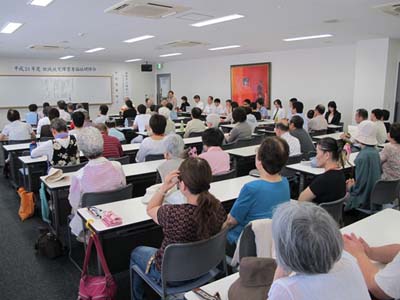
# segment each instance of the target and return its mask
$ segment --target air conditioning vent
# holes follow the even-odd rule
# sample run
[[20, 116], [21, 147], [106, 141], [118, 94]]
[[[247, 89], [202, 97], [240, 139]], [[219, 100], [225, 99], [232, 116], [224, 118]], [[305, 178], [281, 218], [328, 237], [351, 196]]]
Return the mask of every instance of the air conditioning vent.
[[373, 7], [383, 12], [384, 13], [394, 16], [400, 17], [400, 2], [396, 2], [394, 3], [390, 3], [382, 5], [377, 6]]
[[176, 41], [170, 42], [166, 44], [159, 46], [158, 49], [177, 48], [182, 48], [193, 47], [197, 46], [206, 45], [206, 43], [199, 42], [193, 41], [182, 40], [178, 40]]
[[67, 47], [63, 47], [55, 45], [31, 45], [27, 47], [29, 48], [27, 49], [43, 51], [47, 51], [64, 50], [69, 48]]
[[180, 13], [188, 11], [191, 8], [180, 6], [176, 6], [158, 2], [145, 2], [138, 0], [125, 0], [105, 10], [105, 13], [112, 13], [127, 16], [140, 17], [145, 18], [156, 19], [163, 18], [174, 15]]

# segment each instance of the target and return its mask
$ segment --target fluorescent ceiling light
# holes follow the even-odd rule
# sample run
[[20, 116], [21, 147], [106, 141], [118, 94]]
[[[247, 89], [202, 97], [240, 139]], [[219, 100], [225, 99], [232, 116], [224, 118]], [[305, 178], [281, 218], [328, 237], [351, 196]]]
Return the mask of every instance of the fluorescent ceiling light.
[[225, 17], [216, 18], [204, 21], [203, 21], [196, 23], [190, 25], [196, 27], [201, 27], [205, 26], [219, 23], [233, 20], [245, 17], [243, 15], [235, 14], [232, 15], [224, 16]]
[[58, 59], [65, 60], [75, 57], [70, 55], [68, 56], [61, 57]]
[[104, 50], [106, 49], [104, 48], [98, 47], [100, 48], [95, 48], [88, 50], [84, 51], [87, 53], [92, 53]]
[[284, 39], [282, 40], [288, 42], [292, 41], [296, 41], [312, 39], [324, 38], [331, 37], [334, 35], [328, 34], [325, 34], [321, 35], [307, 36], [291, 38]]
[[142, 36], [126, 40], [123, 41], [126, 43], [132, 43], [148, 39], [154, 38], [154, 36], [150, 35], [146, 35]]
[[24, 24], [22, 23], [9, 22], [9, 23], [2, 28], [1, 33], [10, 34], [14, 32]]
[[137, 59], [133, 59], [125, 60], [125, 62], [134, 62], [143, 60], [139, 58], [138, 58]]
[[49, 4], [54, 1], [52, 0], [31, 0], [28, 4], [32, 5], [45, 7], [49, 5]]
[[182, 55], [182, 53], [168, 53], [170, 54], [165, 54], [159, 56], [161, 57], [166, 57], [175, 56]]
[[208, 50], [213, 51], [221, 50], [230, 49], [242, 47], [239, 45], [231, 45], [229, 46], [217, 47], [208, 49]]

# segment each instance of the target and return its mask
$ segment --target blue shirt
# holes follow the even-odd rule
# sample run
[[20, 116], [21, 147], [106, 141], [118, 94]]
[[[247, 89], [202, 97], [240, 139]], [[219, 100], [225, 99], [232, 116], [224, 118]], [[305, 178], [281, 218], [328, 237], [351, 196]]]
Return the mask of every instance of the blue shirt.
[[244, 185], [229, 214], [239, 223], [236, 226], [229, 230], [227, 238], [230, 244], [236, 244], [239, 237], [242, 231], [247, 224], [252, 221], [258, 219], [272, 218], [272, 213], [275, 207], [285, 202], [290, 201], [290, 193], [289, 184], [286, 178], [284, 176], [280, 182], [270, 182], [263, 180], [255, 180]]
[[28, 112], [27, 114], [26, 112], [25, 119], [26, 123], [32, 125], [37, 125], [38, 121], [38, 114], [35, 112]]
[[262, 106], [259, 110], [260, 113], [262, 117], [262, 119], [267, 119], [268, 115], [268, 111], [266, 107]]

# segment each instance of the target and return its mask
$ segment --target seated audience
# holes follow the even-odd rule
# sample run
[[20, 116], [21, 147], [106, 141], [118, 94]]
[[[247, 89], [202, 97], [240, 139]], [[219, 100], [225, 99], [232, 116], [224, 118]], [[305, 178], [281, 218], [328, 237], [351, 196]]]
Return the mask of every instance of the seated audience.
[[[357, 109], [355, 115], [355, 121], [358, 127], [361, 122], [368, 120], [368, 111], [364, 109], [360, 108], [362, 109]], [[341, 139], [342, 139], [346, 142], [348, 142], [354, 144], [355, 142], [354, 137], [350, 136], [350, 134], [348, 133], [344, 133], [341, 135]]]
[[239, 141], [237, 140], [249, 139], [251, 138], [253, 130], [251, 126], [248, 124], [247, 120], [247, 116], [245, 108], [239, 107], [233, 110], [232, 116], [234, 123], [236, 123], [235, 127], [232, 129], [227, 138], [227, 142], [229, 143], [233, 143]]
[[84, 127], [85, 121], [85, 115], [83, 112], [79, 111], [75, 111], [72, 116], [72, 121], [74, 125], [74, 129], [69, 132], [70, 135], [74, 135], [76, 137]]
[[199, 95], [195, 95], [193, 98], [193, 99], [195, 103], [194, 107], [196, 107], [200, 109], [202, 112], [204, 109], [204, 104], [201, 100]]
[[115, 137], [121, 142], [125, 142], [126, 140], [125, 135], [119, 130], [114, 127], [116, 127], [116, 123], [115, 120], [107, 120], [105, 124], [107, 126], [108, 130], [108, 134]]
[[131, 126], [131, 125], [137, 114], [137, 112], [133, 105], [132, 101], [128, 98], [125, 101], [126, 108], [123, 112], [122, 117], [123, 115], [123, 120], [124, 124], [126, 127]]
[[199, 155], [199, 157], [205, 159], [209, 164], [211, 168], [213, 176], [214, 175], [226, 172], [230, 170], [230, 157], [228, 153], [222, 150], [221, 146], [224, 140], [224, 136], [221, 130], [214, 128], [209, 128], [203, 132], [202, 136], [203, 150], [204, 152]]
[[215, 107], [213, 103], [214, 99], [213, 96], [208, 96], [207, 101], [207, 103], [203, 111], [206, 115], [213, 113], [215, 113]]
[[161, 107], [158, 112], [161, 115], [165, 117], [166, 121], [165, 135], [171, 134], [175, 134], [175, 124], [171, 119], [171, 110], [167, 107]]
[[250, 99], [245, 99], [243, 102], [243, 106], [246, 107], [250, 107], [250, 109], [252, 104]]
[[381, 109], [375, 109], [371, 111], [371, 116], [370, 118], [373, 123], [374, 121], [374, 123], [376, 127], [376, 132], [377, 136], [376, 136], [378, 144], [383, 144], [385, 143], [387, 138], [387, 134], [385, 125], [383, 121], [383, 114]]
[[176, 112], [175, 108], [172, 103], [168, 102], [166, 106], [170, 111], [170, 116], [168, 117], [172, 120], [177, 120], [178, 118], [177, 112]]
[[140, 132], [146, 132], [149, 125], [149, 121], [151, 116], [150, 114], [146, 114], [146, 106], [142, 104], [139, 104], [137, 108], [138, 115], [136, 117], [133, 124], [133, 129], [138, 131]]
[[154, 155], [161, 154], [165, 153], [165, 144], [164, 146], [165, 132], [166, 124], [167, 122], [165, 117], [159, 114], [156, 114], [150, 117], [149, 126], [151, 130], [151, 135], [143, 140], [137, 153], [136, 158], [136, 162], [144, 162], [147, 155]]
[[147, 98], [145, 99], [146, 113], [149, 114], [152, 112], [151, 107], [154, 106], [154, 102], [152, 98]]
[[[50, 107], [45, 107], [42, 112], [43, 116], [41, 119], [39, 119], [36, 130], [37, 134], [41, 135], [40, 134], [42, 126], [46, 125], [50, 125], [49, 113]], [[57, 112], [58, 114], [58, 109]]]
[[[163, 240], [160, 249], [144, 246], [137, 247], [132, 251], [131, 258], [131, 266], [136, 265], [151, 278], [157, 282], [161, 282], [161, 271], [164, 251], [169, 244], [176, 243], [185, 243], [198, 241], [210, 238], [220, 232], [222, 225], [226, 218], [226, 214], [221, 202], [208, 192], [212, 178], [211, 170], [207, 162], [200, 158], [189, 158], [182, 163], [178, 171], [173, 172], [168, 175], [160, 189], [154, 195], [147, 206], [147, 212], [154, 222], [160, 225], [163, 231]], [[187, 200], [187, 204], [173, 205], [162, 205], [166, 193], [177, 184], [181, 192]], [[132, 281], [133, 295], [133, 299], [138, 300], [144, 299], [144, 281], [139, 275], [133, 273]], [[174, 282], [175, 285], [179, 285], [179, 282]]]
[[226, 117], [224, 121], [225, 122], [232, 122], [232, 100], [229, 99], [225, 101], [225, 114], [224, 114]]
[[292, 116], [300, 116], [303, 120], [303, 127], [307, 132], [308, 130], [308, 121], [306, 117], [304, 116], [303, 112], [304, 106], [302, 102], [298, 101], [292, 103]]
[[272, 120], [274, 120], [276, 122], [280, 120], [285, 118], [286, 116], [286, 114], [284, 108], [282, 107], [282, 103], [280, 99], [275, 99], [273, 103], [275, 108], [274, 109], [272, 115]]
[[221, 100], [219, 98], [215, 98], [217, 99], [214, 99], [214, 113], [218, 115], [224, 115], [225, 113], [225, 109], [221, 104]]
[[191, 112], [192, 120], [187, 123], [185, 131], [184, 138], [187, 138], [191, 135], [189, 134], [194, 132], [196, 133], [203, 132], [206, 128], [203, 121], [201, 120], [200, 119], [202, 112], [200, 108], [198, 107], [194, 107]]
[[70, 102], [68, 103], [67, 104], [67, 111], [70, 115], [72, 119], [72, 115], [74, 111], [74, 104]]
[[108, 110], [108, 106], [103, 104], [104, 105], [100, 105], [99, 109], [100, 115], [95, 119], [94, 123], [97, 124], [104, 124], [108, 118], [107, 115], [109, 108]]
[[117, 189], [126, 185], [126, 179], [121, 164], [115, 161], [110, 161], [103, 157], [103, 141], [100, 131], [93, 127], [88, 127], [81, 130], [77, 138], [77, 143], [80, 150], [89, 161], [86, 165], [79, 170], [72, 176], [68, 199], [72, 209], [73, 218], [70, 223], [71, 231], [74, 235], [82, 237], [83, 233], [82, 219], [75, 213], [81, 206], [81, 198], [84, 193], [95, 192], [103, 192]]
[[325, 114], [325, 118], [328, 124], [339, 125], [341, 118], [341, 113], [337, 111], [337, 106], [335, 102], [336, 101], [330, 101], [328, 104], [328, 110]]
[[64, 121], [69, 122], [71, 121], [71, 117], [69, 113], [66, 112], [66, 102], [64, 100], [60, 100], [57, 102], [57, 106], [59, 111], [60, 118], [66, 120]]
[[309, 110], [307, 113], [307, 118], [309, 122], [314, 116], [315, 112], [314, 110]]
[[174, 134], [170, 134], [165, 138], [164, 143], [165, 150], [164, 157], [167, 160], [161, 164], [157, 169], [158, 172], [163, 183], [166, 177], [169, 173], [178, 169], [181, 164], [183, 160], [184, 152], [184, 142], [180, 135]]
[[281, 176], [280, 172], [287, 162], [289, 155], [289, 147], [285, 140], [278, 137], [267, 137], [260, 146], [256, 155], [256, 167], [260, 174], [260, 179], [252, 181], [244, 185], [229, 214], [224, 226], [230, 228], [227, 238], [228, 239], [227, 252], [231, 255], [236, 247], [237, 241], [244, 227], [250, 222], [257, 219], [272, 218], [274, 209], [280, 204], [285, 202], [290, 201], [290, 193], [289, 184], [286, 178]]
[[386, 145], [380, 153], [380, 158], [382, 165], [382, 180], [395, 180], [400, 179], [400, 123], [393, 123], [390, 128], [390, 131], [388, 135], [389, 144]]
[[39, 119], [43, 118], [44, 117], [43, 110], [47, 108], [48, 108], [49, 111], [50, 107], [50, 104], [48, 102], [44, 102], [42, 105], [42, 111], [38, 113], [39, 115]]
[[382, 109], [383, 119], [386, 129], [387, 132], [391, 131], [390, 130], [390, 125], [391, 125], [389, 120], [390, 116], [390, 111], [386, 109]]
[[95, 125], [96, 128], [101, 132], [104, 146], [103, 147], [103, 156], [106, 158], [118, 158], [123, 156], [123, 152], [121, 144], [119, 140], [115, 137], [111, 136], [108, 134], [108, 130], [105, 124], [101, 123]]
[[375, 147], [377, 143], [376, 136], [376, 128], [372, 121], [362, 121], [358, 127], [358, 132], [355, 137], [355, 141], [360, 144], [361, 149], [354, 162], [356, 166], [355, 171], [355, 179], [348, 179], [346, 183], [350, 196], [349, 200], [346, 204], [346, 208], [347, 210], [360, 207], [365, 208], [369, 208], [370, 200], [370, 194], [377, 180], [379, 180], [381, 176], [381, 167], [379, 153]]
[[300, 195], [298, 199], [300, 201], [311, 201], [318, 204], [326, 202], [331, 202], [343, 198], [346, 194], [346, 179], [343, 171], [344, 163], [342, 153], [342, 147], [337, 143], [335, 139], [327, 137], [329, 138], [324, 138], [318, 141], [317, 148], [317, 156], [316, 154], [317, 167], [324, 168], [325, 172], [315, 178], [312, 182]]
[[289, 125], [290, 133], [290, 134], [298, 139], [300, 143], [302, 153], [308, 153], [316, 150], [315, 149], [315, 148], [312, 140], [309, 134], [305, 129], [304, 131], [303, 125], [304, 119], [297, 115], [296, 115], [291, 118]]
[[40, 124], [40, 131], [38, 127], [37, 132], [39, 135], [40, 133], [40, 138], [53, 138], [53, 136], [50, 125], [52, 120], [60, 117], [59, 110], [56, 108], [50, 108], [48, 111], [48, 124], [46, 120], [43, 121], [43, 124]]
[[32, 129], [31, 125], [20, 121], [20, 115], [18, 111], [19, 110], [9, 109], [7, 113], [7, 118], [10, 123], [5, 126], [0, 135], [0, 141], [16, 141], [27, 140], [36, 138], [35, 134]]
[[294, 103], [298, 101], [297, 98], [291, 98], [289, 101], [289, 107], [287, 115], [287, 119], [291, 120], [292, 116], [293, 104]]
[[315, 131], [327, 130], [328, 128], [328, 124], [325, 118], [324, 119], [325, 107], [322, 105], [320, 104], [315, 107], [314, 114], [313, 118], [309, 121], [308, 125], [308, 129], [310, 132]]
[[256, 111], [260, 113], [262, 119], [267, 119], [268, 117], [268, 111], [266, 107], [264, 105], [264, 99], [260, 98], [256, 100]]
[[275, 245], [276, 253], [277, 268], [275, 272], [274, 281], [268, 293], [268, 300], [318, 300], [322, 299], [327, 300], [349, 299], [354, 300], [367, 300], [371, 299], [362, 274], [355, 259], [348, 253], [343, 250], [343, 243], [341, 234], [335, 221], [323, 208], [311, 203], [290, 202], [279, 206], [275, 212], [272, 221], [272, 237]]
[[187, 98], [186, 96], [182, 96], [181, 99], [182, 103], [181, 101], [180, 111], [185, 112], [189, 111], [190, 107], [190, 103], [189, 103]]
[[247, 106], [243, 108], [245, 109], [247, 115], [246, 116], [246, 121], [250, 126], [252, 129], [252, 134], [256, 128], [258, 124], [256, 117], [253, 115], [251, 107]]
[[[358, 239], [353, 233], [343, 235], [344, 249], [354, 257], [355, 257], [362, 272], [368, 289], [375, 299], [400, 299], [400, 288], [399, 284], [400, 276], [400, 244], [390, 244], [382, 246], [371, 247], [365, 240], [360, 237]], [[380, 269], [374, 262], [378, 262], [386, 265], [384, 268]]]
[[298, 139], [289, 133], [289, 125], [287, 120], [283, 119], [279, 121], [278, 121], [275, 126], [275, 132], [277, 136], [282, 138], [283, 139], [288, 143], [289, 147], [289, 156], [299, 155], [303, 152], [301, 152], [301, 147], [299, 139]]
[[208, 114], [206, 118], [206, 123], [208, 128], [218, 128], [221, 120], [219, 115], [217, 114]]
[[38, 124], [39, 116], [37, 112], [38, 107], [37, 106], [36, 104], [30, 104], [28, 107], [29, 112], [27, 114], [26, 112], [25, 119], [26, 123], [32, 126], [33, 125], [37, 126], [36, 125]]
[[70, 165], [74, 165], [80, 163], [80, 154], [78, 150], [76, 140], [74, 136], [69, 136], [66, 123], [62, 118], [56, 118], [51, 121], [51, 129], [54, 139], [42, 142], [36, 148], [31, 151], [31, 158], [39, 157], [45, 155], [51, 166], [55, 167], [59, 166], [61, 167]]

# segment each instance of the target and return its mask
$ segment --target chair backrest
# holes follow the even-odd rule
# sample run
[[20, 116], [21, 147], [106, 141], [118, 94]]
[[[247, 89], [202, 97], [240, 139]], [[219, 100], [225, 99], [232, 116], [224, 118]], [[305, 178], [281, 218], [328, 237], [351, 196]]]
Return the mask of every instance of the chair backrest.
[[253, 232], [251, 224], [250, 223], [245, 226], [241, 235], [239, 246], [239, 259], [241, 260], [242, 257], [255, 257], [257, 256], [257, 252], [254, 232]]
[[224, 180], [234, 178], [236, 177], [236, 169], [231, 169], [231, 170], [221, 173], [213, 175], [212, 180], [212, 182], [215, 182]]
[[146, 155], [145, 160], [146, 162], [149, 161], [161, 160], [164, 159], [164, 154], [148, 154], [150, 155]]
[[124, 156], [116, 158], [109, 158], [110, 161], [117, 161], [121, 163], [122, 165], [129, 164], [130, 162], [130, 157], [126, 155], [127, 156]]
[[210, 238], [205, 240], [189, 243], [171, 244], [166, 247], [163, 258], [161, 275], [162, 279], [163, 290], [164, 292], [168, 282], [190, 280], [204, 275], [214, 268], [220, 263], [225, 261], [225, 250], [226, 238], [228, 230], [224, 229], [217, 234]]
[[381, 207], [382, 205], [391, 203], [399, 198], [399, 188], [400, 180], [378, 180], [375, 184], [371, 192], [370, 197], [370, 209], [373, 209], [377, 207]]
[[249, 146], [253, 145], [253, 143], [254, 141], [252, 137], [248, 138], [242, 139], [237, 140], [235, 144], [235, 148], [237, 148]]
[[254, 117], [257, 119], [255, 120], [261, 120], [262, 117], [260, 112], [254, 112], [250, 113], [255, 116]]
[[114, 190], [102, 192], [96, 192], [84, 193], [81, 198], [82, 207], [86, 207], [114, 202], [118, 201], [132, 198], [132, 194], [133, 188], [132, 183], [125, 186]]
[[56, 166], [53, 168], [61, 169], [63, 172], [64, 173], [74, 172], [77, 171], [83, 167], [87, 164], [87, 161], [79, 164], [63, 166]]
[[[303, 158], [303, 154], [299, 154], [297, 155], [289, 156], [289, 157], [286, 164], [287, 165], [295, 164], [301, 162], [301, 161]], [[281, 175], [285, 177], [291, 177], [295, 175], [296, 173], [297, 172], [291, 169], [287, 169], [289, 168], [284, 167], [281, 172]]]
[[236, 143], [234, 142], [230, 143], [227, 143], [222, 145], [221, 147], [223, 150], [227, 150], [236, 148]]
[[334, 218], [336, 222], [340, 225], [342, 224], [343, 208], [345, 200], [346, 200], [346, 196], [342, 198], [334, 201], [321, 203], [318, 205], [323, 208]]
[[303, 153], [303, 157], [305, 160], [309, 160], [313, 157], [315, 157], [317, 153], [315, 152], [317, 151], [310, 151], [306, 153]]
[[40, 141], [47, 141], [55, 139], [53, 138], [55, 137], [51, 137], [43, 136], [45, 137], [40, 137]]
[[327, 130], [315, 130], [311, 132], [310, 131], [310, 136], [313, 136], [311, 137], [322, 135], [327, 134]]
[[8, 140], [8, 143], [9, 145], [18, 144], [31, 143], [32, 141], [32, 139], [28, 139], [24, 140]]
[[189, 135], [190, 139], [192, 137], [199, 137], [200, 136], [201, 137], [203, 132], [191, 132]]

